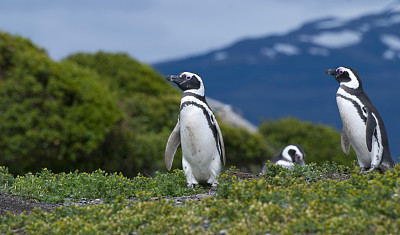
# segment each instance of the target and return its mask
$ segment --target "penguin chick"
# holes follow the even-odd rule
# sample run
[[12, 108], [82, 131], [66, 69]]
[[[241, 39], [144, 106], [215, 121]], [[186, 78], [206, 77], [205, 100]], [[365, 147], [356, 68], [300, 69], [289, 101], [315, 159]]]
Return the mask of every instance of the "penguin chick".
[[221, 156], [225, 166], [225, 151], [223, 139], [220, 128], [212, 111], [206, 101], [205, 96], [205, 89], [202, 80], [199, 75], [188, 72], [184, 72], [178, 75], [170, 75], [166, 78], [168, 81], [176, 83], [179, 88], [184, 92], [181, 101], [178, 121], [168, 140], [165, 152], [165, 157], [164, 159], [166, 168], [170, 171], [177, 147], [181, 144], [182, 152], [182, 165], [186, 176], [188, 188], [201, 183], [205, 183], [212, 184], [212, 188], [217, 186], [217, 177], [220, 173], [221, 169]]
[[347, 156], [351, 145], [355, 151], [357, 156], [358, 162], [363, 172], [378, 170], [383, 173], [395, 165], [390, 153], [388, 140], [386, 130], [382, 119], [378, 112], [363, 89], [361, 80], [356, 70], [351, 68], [344, 67], [340, 67], [336, 69], [329, 69], [324, 72], [334, 77], [340, 85], [336, 94], [336, 99], [343, 126], [341, 134], [341, 146], [343, 151]]
[[[280, 154], [272, 159], [271, 162], [273, 164], [279, 165], [285, 168], [289, 168], [289, 169], [293, 168], [295, 164], [302, 165], [300, 166], [305, 166], [304, 157], [305, 159], [306, 155], [303, 149], [300, 145], [289, 145], [284, 148]], [[262, 169], [261, 174], [265, 174], [268, 169], [265, 163]]]

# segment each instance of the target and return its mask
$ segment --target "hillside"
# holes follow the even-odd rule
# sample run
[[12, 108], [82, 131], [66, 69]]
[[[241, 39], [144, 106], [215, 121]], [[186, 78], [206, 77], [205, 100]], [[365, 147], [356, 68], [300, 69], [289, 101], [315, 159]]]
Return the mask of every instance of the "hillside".
[[394, 156], [400, 156], [400, 124], [398, 120], [400, 109], [393, 107], [400, 107], [400, 93], [396, 91], [400, 84], [400, 36], [400, 7], [394, 4], [390, 9], [377, 13], [350, 20], [332, 19], [322, 19], [307, 23], [299, 28], [282, 35], [268, 35], [261, 37], [241, 40], [231, 45], [201, 54], [175, 60], [162, 62], [152, 65], [163, 74], [173, 74], [184, 70], [196, 72], [202, 76], [207, 88], [207, 95], [241, 110], [246, 118], [257, 125], [264, 119], [287, 117], [289, 116], [317, 123], [322, 123], [334, 126], [337, 130], [341, 130], [341, 123], [334, 96], [339, 84], [323, 72], [327, 69], [342, 66], [352, 67], [358, 70], [363, 82], [364, 89], [382, 116], [388, 132], [391, 149]]

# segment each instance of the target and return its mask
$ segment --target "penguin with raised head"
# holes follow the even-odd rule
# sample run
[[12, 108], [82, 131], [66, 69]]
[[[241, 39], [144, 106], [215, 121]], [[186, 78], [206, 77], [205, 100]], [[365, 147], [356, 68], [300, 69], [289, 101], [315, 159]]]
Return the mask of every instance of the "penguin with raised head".
[[336, 99], [343, 126], [341, 134], [341, 146], [343, 151], [347, 156], [351, 144], [356, 153], [359, 164], [363, 172], [369, 172], [374, 170], [378, 170], [382, 173], [391, 168], [395, 165], [390, 153], [388, 140], [386, 130], [382, 119], [378, 112], [363, 89], [361, 80], [356, 70], [351, 68], [343, 67], [325, 70], [327, 74], [334, 76], [337, 81], [340, 85], [336, 95]]
[[182, 152], [182, 164], [186, 177], [188, 187], [193, 187], [200, 183], [207, 183], [212, 185], [212, 187], [216, 187], [217, 183], [217, 177], [220, 173], [221, 169], [221, 156], [225, 166], [225, 151], [223, 139], [220, 128], [212, 111], [206, 101], [205, 96], [205, 90], [203, 82], [199, 75], [188, 72], [184, 72], [178, 75], [171, 75], [167, 76], [166, 80], [176, 83], [179, 88], [184, 92], [181, 101], [178, 121], [168, 140], [165, 152], [165, 166], [170, 171], [177, 147], [181, 144]]
[[[292, 169], [295, 165], [296, 164], [303, 166], [305, 166], [304, 157], [305, 159], [306, 155], [303, 148], [299, 145], [287, 145], [282, 151], [279, 155], [271, 159], [270, 163], [274, 164], [282, 166], [282, 167]], [[261, 174], [265, 174], [268, 169], [268, 167], [264, 164], [263, 168], [262, 169]]]

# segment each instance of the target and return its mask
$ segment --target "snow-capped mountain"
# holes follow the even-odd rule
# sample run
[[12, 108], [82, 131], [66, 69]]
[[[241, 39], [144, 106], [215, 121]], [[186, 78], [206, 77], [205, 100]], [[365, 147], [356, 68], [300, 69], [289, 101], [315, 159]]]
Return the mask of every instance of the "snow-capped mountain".
[[238, 108], [243, 112], [244, 117], [257, 124], [262, 119], [276, 118], [290, 116], [314, 122], [334, 125], [337, 129], [341, 130], [341, 122], [336, 104], [335, 95], [338, 85], [334, 78], [324, 73], [325, 69], [343, 66], [355, 68], [359, 73], [363, 82], [364, 89], [382, 116], [386, 126], [393, 155], [400, 157], [400, 9], [397, 5], [378, 14], [368, 15], [356, 19], [348, 20], [329, 18], [307, 23], [295, 30], [283, 35], [269, 35], [264, 37], [241, 40], [229, 46], [203, 54], [177, 60], [160, 63], [152, 65], [163, 74], [174, 74], [184, 71], [191, 71], [199, 74], [205, 82], [206, 95]]

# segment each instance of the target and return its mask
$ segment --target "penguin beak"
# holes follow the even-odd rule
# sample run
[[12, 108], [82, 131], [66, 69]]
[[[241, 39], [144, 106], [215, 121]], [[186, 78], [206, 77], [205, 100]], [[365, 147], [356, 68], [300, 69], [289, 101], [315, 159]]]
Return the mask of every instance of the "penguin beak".
[[305, 164], [303, 156], [299, 154], [296, 154], [295, 157], [296, 157], [295, 161], [296, 159], [296, 163], [302, 166], [305, 166]]
[[338, 72], [336, 69], [329, 69], [325, 71], [326, 74], [333, 75], [335, 77], [340, 74]]
[[180, 77], [177, 75], [168, 75], [166, 78], [167, 81], [173, 82], [177, 82], [178, 81]]

